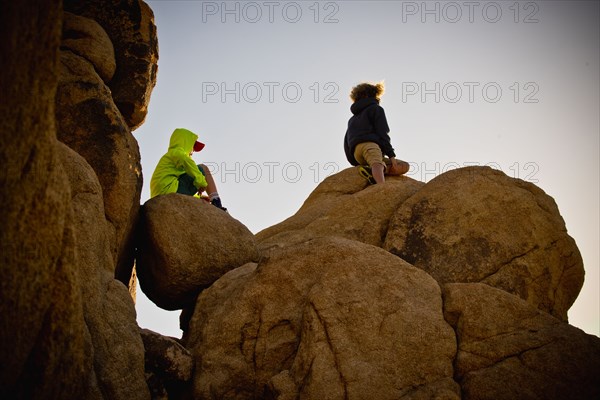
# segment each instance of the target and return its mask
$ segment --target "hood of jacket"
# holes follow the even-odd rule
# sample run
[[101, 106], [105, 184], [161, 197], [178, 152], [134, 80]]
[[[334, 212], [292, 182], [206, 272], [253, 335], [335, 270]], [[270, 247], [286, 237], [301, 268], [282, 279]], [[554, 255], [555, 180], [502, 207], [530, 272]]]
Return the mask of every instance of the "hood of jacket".
[[377, 105], [380, 103], [374, 98], [364, 98], [359, 100], [358, 100], [351, 105], [350, 109], [354, 116], [355, 115], [360, 114], [362, 111], [369, 107], [373, 105]]
[[169, 150], [173, 149], [178, 148], [182, 149], [186, 154], [192, 152], [194, 145], [198, 138], [198, 135], [186, 129], [182, 128], [178, 128], [174, 130], [171, 136], [169, 146]]

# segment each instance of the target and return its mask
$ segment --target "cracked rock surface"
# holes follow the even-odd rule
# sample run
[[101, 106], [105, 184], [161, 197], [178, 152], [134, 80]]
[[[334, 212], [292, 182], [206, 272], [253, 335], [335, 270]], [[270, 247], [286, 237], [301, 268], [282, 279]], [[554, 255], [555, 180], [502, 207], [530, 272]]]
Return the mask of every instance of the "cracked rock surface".
[[266, 249], [300, 243], [314, 237], [334, 235], [381, 247], [385, 238], [389, 220], [399, 206], [424, 185], [424, 183], [405, 177], [388, 177], [385, 185], [375, 185], [367, 187], [367, 183], [358, 173], [357, 168], [348, 168], [324, 180], [310, 195], [296, 214], [282, 222], [266, 229], [256, 235], [262, 249]]
[[553, 199], [536, 186], [483, 166], [450, 171], [425, 184], [406, 177], [390, 178], [385, 185], [366, 186], [353, 167], [328, 177], [317, 187], [294, 216], [257, 234], [261, 262], [246, 264], [223, 275], [200, 294], [183, 341], [194, 357], [196, 369], [186, 398], [203, 399], [549, 399], [586, 399], [599, 397], [598, 366], [600, 340], [566, 324], [566, 312], [579, 293], [583, 280], [582, 260]]
[[[175, 310], [193, 306], [199, 293], [228, 271], [258, 259], [254, 235], [242, 224], [227, 213], [200, 199], [190, 196], [174, 193], [155, 197], [147, 201], [142, 208], [138, 230], [137, 262], [136, 266], [141, 288], [151, 301], [164, 309]], [[184, 229], [191, 221], [202, 221], [202, 231]]]
[[495, 399], [591, 399], [600, 397], [600, 386], [597, 381], [600, 371], [600, 340], [537, 309], [516, 296], [481, 283], [449, 284], [444, 286], [444, 313], [447, 320], [457, 331], [458, 353], [455, 364], [455, 377], [461, 385], [463, 399]]
[[429, 275], [377, 247], [346, 239], [329, 237], [321, 238], [274, 251], [258, 264], [249, 264], [228, 273], [199, 296], [185, 343], [194, 356], [196, 364], [193, 392], [194, 399], [219, 398], [308, 398], [312, 399], [349, 398], [403, 399], [430, 398], [459, 399], [459, 388], [452, 378], [456, 345], [454, 332], [443, 318], [441, 292], [438, 285]]
[[432, 180], [400, 206], [390, 221], [384, 248], [429, 273], [440, 283], [461, 282], [482, 282], [517, 295], [530, 303], [562, 320], [567, 321], [567, 311], [575, 300], [583, 284], [584, 271], [582, 259], [574, 240], [568, 235], [564, 222], [553, 199], [532, 183], [512, 178], [499, 171], [486, 167], [468, 167], [447, 172]]

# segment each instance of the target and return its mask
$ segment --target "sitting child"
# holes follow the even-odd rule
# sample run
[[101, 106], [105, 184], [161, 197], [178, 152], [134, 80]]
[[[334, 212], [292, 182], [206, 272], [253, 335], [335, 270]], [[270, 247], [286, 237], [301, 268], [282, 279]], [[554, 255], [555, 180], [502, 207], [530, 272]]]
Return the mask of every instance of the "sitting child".
[[353, 114], [349, 121], [344, 141], [344, 149], [348, 160], [352, 165], [359, 166], [359, 173], [371, 183], [385, 183], [384, 174], [393, 175], [402, 175], [409, 171], [409, 164], [403, 161], [397, 160], [389, 135], [389, 129], [384, 110], [379, 104], [385, 88], [382, 83], [373, 84], [361, 83], [353, 88], [350, 95], [352, 101], [351, 110]]
[[172, 133], [167, 153], [161, 157], [152, 176], [150, 184], [151, 198], [159, 195], [171, 193], [179, 193], [189, 195], [202, 194], [206, 189], [210, 203], [226, 212], [226, 209], [222, 205], [214, 180], [208, 168], [201, 164], [196, 165], [191, 156], [194, 151], [199, 152], [204, 148], [204, 144], [197, 141], [198, 137], [195, 133], [183, 128], [178, 128]]

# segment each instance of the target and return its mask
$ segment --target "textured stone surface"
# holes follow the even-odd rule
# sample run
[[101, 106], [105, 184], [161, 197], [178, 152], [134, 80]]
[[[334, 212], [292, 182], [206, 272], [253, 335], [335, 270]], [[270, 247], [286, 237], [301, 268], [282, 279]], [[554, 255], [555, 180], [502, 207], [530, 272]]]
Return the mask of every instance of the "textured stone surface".
[[454, 332], [443, 319], [440, 287], [427, 274], [379, 248], [351, 240], [329, 237], [275, 250], [259, 264], [249, 264], [229, 272], [199, 296], [188, 334], [183, 339], [197, 361], [192, 398], [263, 398], [270, 395], [291, 398], [333, 399], [338, 398], [416, 399], [426, 393], [432, 398], [459, 399], [459, 390], [452, 378], [452, 361], [456, 351]]
[[455, 378], [461, 383], [463, 399], [499, 400], [506, 399], [592, 399], [600, 397], [600, 340], [537, 309], [519, 298], [504, 291], [480, 283], [462, 284], [444, 285], [444, 311], [446, 319], [456, 328], [459, 350], [455, 365]]
[[96, 20], [106, 31], [114, 46], [116, 62], [116, 70], [113, 78], [108, 84], [111, 90], [114, 101], [131, 130], [139, 127], [143, 122], [146, 116], [151, 93], [156, 83], [158, 52], [158, 45], [153, 12], [143, 0], [87, 0], [83, 2], [79, 0], [64, 0], [64, 10]]
[[163, 379], [166, 379], [185, 382], [191, 379], [193, 368], [193, 359], [190, 352], [181, 345], [178, 341], [173, 338], [167, 337], [147, 329], [142, 329], [141, 334], [144, 344], [146, 355], [146, 369], [161, 374]]
[[261, 248], [279, 247], [302, 242], [310, 238], [322, 236], [339, 236], [378, 246], [382, 246], [390, 219], [398, 206], [425, 184], [406, 177], [387, 177], [385, 185], [367, 186], [367, 182], [359, 175], [356, 168], [349, 168], [325, 179], [311, 194], [297, 213], [293, 216], [278, 224], [259, 232], [256, 236]]
[[93, 349], [93, 376], [87, 389], [85, 399], [149, 399], [149, 394], [144, 375], [144, 348], [136, 321], [135, 309], [127, 288], [120, 282], [114, 279], [114, 263], [110, 249], [110, 224], [106, 221], [103, 205], [102, 189], [92, 168], [83, 158], [65, 145], [61, 144], [61, 158], [70, 181], [74, 216], [74, 229], [76, 240], [77, 262], [83, 296], [85, 320]]
[[99, 76], [106, 82], [110, 81], [115, 73], [116, 65], [113, 45], [110, 39], [104, 30], [97, 22], [92, 19], [83, 17], [67, 12], [64, 13], [62, 41], [61, 42], [61, 49], [67, 49], [89, 61], [94, 67]]
[[57, 110], [58, 138], [85, 158], [95, 171], [102, 187], [106, 217], [113, 227], [114, 235], [111, 247], [116, 266], [116, 276], [125, 284], [129, 283], [133, 261], [133, 250], [132, 235], [139, 208], [139, 202], [142, 185], [142, 177], [138, 144], [113, 102], [111, 91], [104, 83], [88, 60], [65, 49], [60, 56], [61, 64], [56, 103]]
[[450, 171], [433, 179], [400, 207], [391, 221], [384, 246], [388, 250], [429, 273], [440, 283], [455, 282], [482, 282], [518, 295], [532, 304], [563, 320], [567, 320], [567, 311], [577, 296], [583, 283], [583, 263], [575, 241], [567, 234], [564, 222], [553, 199], [533, 184], [509, 177], [499, 171], [486, 167], [470, 167]]
[[81, 398], [91, 362], [86, 344], [82, 300], [78, 285], [69, 185], [57, 154], [54, 118], [54, 99], [57, 83], [57, 66], [62, 12], [59, 1], [26, 2], [4, 1], [0, 3], [0, 164], [0, 277], [0, 399], [54, 399]]
[[159, 307], [171, 310], [180, 309], [193, 305], [199, 292], [210, 285], [228, 271], [252, 261], [258, 260], [258, 253], [255, 243], [254, 235], [242, 224], [228, 214], [200, 199], [180, 194], [170, 194], [155, 197], [143, 205], [138, 236], [138, 254], [136, 266], [141, 289]]

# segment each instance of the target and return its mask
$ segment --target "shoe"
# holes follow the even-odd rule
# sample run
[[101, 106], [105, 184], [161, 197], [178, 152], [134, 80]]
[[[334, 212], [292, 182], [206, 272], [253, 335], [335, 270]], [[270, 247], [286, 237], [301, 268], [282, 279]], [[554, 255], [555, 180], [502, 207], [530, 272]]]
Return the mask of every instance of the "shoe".
[[376, 182], [372, 174], [371, 173], [371, 168], [367, 166], [359, 166], [358, 169], [359, 175], [369, 182], [369, 184], [376, 184]]
[[212, 205], [226, 212], [227, 212], [227, 208], [223, 207], [221, 202], [220, 198], [216, 197], [218, 198], [214, 198], [211, 202]]

